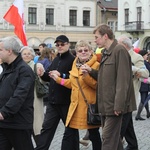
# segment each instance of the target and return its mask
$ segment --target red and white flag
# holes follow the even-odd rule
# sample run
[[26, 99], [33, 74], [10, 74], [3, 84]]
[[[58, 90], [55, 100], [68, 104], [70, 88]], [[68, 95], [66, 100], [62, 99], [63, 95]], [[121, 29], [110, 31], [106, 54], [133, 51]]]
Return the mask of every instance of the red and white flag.
[[3, 18], [7, 21], [13, 25], [14, 25], [15, 29], [14, 30], [15, 33], [22, 42], [23, 45], [26, 46], [27, 46], [27, 42], [25, 33], [24, 20], [24, 11], [23, 4], [23, 0], [15, 0], [13, 4], [4, 16]]

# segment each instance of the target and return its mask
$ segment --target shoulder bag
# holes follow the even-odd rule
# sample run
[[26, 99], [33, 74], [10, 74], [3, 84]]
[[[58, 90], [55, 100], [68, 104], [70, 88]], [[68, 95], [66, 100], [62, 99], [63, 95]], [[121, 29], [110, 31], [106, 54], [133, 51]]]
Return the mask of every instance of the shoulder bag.
[[34, 67], [35, 77], [35, 83], [36, 93], [38, 98], [41, 98], [47, 95], [49, 91], [49, 89], [47, 85], [40, 82], [40, 80], [37, 74], [36, 65], [35, 63]]
[[87, 106], [87, 124], [90, 125], [101, 125], [101, 114], [100, 113], [96, 113], [96, 104], [89, 104], [84, 94], [80, 84], [77, 78], [76, 77], [77, 83], [78, 85], [82, 95]]

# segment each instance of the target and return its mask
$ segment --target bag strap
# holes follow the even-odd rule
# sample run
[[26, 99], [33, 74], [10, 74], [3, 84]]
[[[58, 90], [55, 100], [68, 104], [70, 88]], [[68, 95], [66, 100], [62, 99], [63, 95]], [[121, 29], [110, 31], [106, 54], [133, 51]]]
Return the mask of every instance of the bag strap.
[[76, 78], [76, 80], [80, 90], [86, 104], [88, 105], [88, 102], [85, 96], [85, 94], [84, 94], [80, 84], [78, 78]]
[[37, 64], [34, 64], [34, 71], [36, 78], [40, 78], [39, 77], [37, 74]]
[[36, 63], [35, 65], [34, 63], [34, 71], [37, 76], [37, 74]]

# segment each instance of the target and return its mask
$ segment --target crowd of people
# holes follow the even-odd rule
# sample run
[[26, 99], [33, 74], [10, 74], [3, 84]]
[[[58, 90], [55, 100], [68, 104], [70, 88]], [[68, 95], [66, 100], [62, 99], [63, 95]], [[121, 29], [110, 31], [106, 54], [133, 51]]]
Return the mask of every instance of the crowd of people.
[[[60, 149], [63, 150], [80, 150], [79, 144], [87, 145], [91, 140], [93, 150], [138, 150], [138, 143], [133, 123], [132, 112], [137, 110], [135, 121], [143, 121], [146, 119], [140, 116], [144, 107], [146, 110], [146, 117], [150, 119], [150, 114], [148, 100], [150, 89], [148, 81], [150, 69], [150, 56], [147, 50], [141, 50], [137, 54], [133, 49], [132, 43], [131, 39], [124, 35], [114, 39], [114, 33], [107, 24], [100, 24], [95, 28], [93, 32], [97, 49], [94, 50], [89, 42], [84, 40], [79, 40], [76, 44], [75, 49], [70, 50], [70, 42], [68, 37], [64, 35], [57, 36], [55, 42], [55, 48], [50, 48], [44, 43], [40, 43], [38, 54], [31, 46], [21, 46], [20, 41], [15, 37], [7, 37], [0, 39], [0, 150], [32, 150], [48, 150], [54, 137], [58, 125], [61, 118], [65, 128]], [[101, 125], [87, 125], [87, 105], [80, 89], [80, 85], [89, 104], [96, 104], [98, 111], [101, 115]], [[45, 84], [49, 89], [49, 94], [39, 99], [36, 93], [35, 82], [35, 74], [37, 75], [41, 83]], [[86, 135], [80, 139], [79, 130], [87, 130]], [[123, 144], [124, 139], [128, 144], [124, 149]], [[100, 134], [100, 128], [102, 128], [102, 133]], [[35, 144], [32, 143], [34, 139]]]

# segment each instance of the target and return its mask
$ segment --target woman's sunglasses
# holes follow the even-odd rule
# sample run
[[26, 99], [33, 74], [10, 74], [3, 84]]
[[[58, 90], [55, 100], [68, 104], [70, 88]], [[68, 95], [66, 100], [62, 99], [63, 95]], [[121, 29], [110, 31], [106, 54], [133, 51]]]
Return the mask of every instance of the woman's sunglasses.
[[83, 49], [85, 50], [78, 50], [77, 52], [81, 53], [84, 52], [85, 52], [85, 53], [89, 51], [88, 49]]

